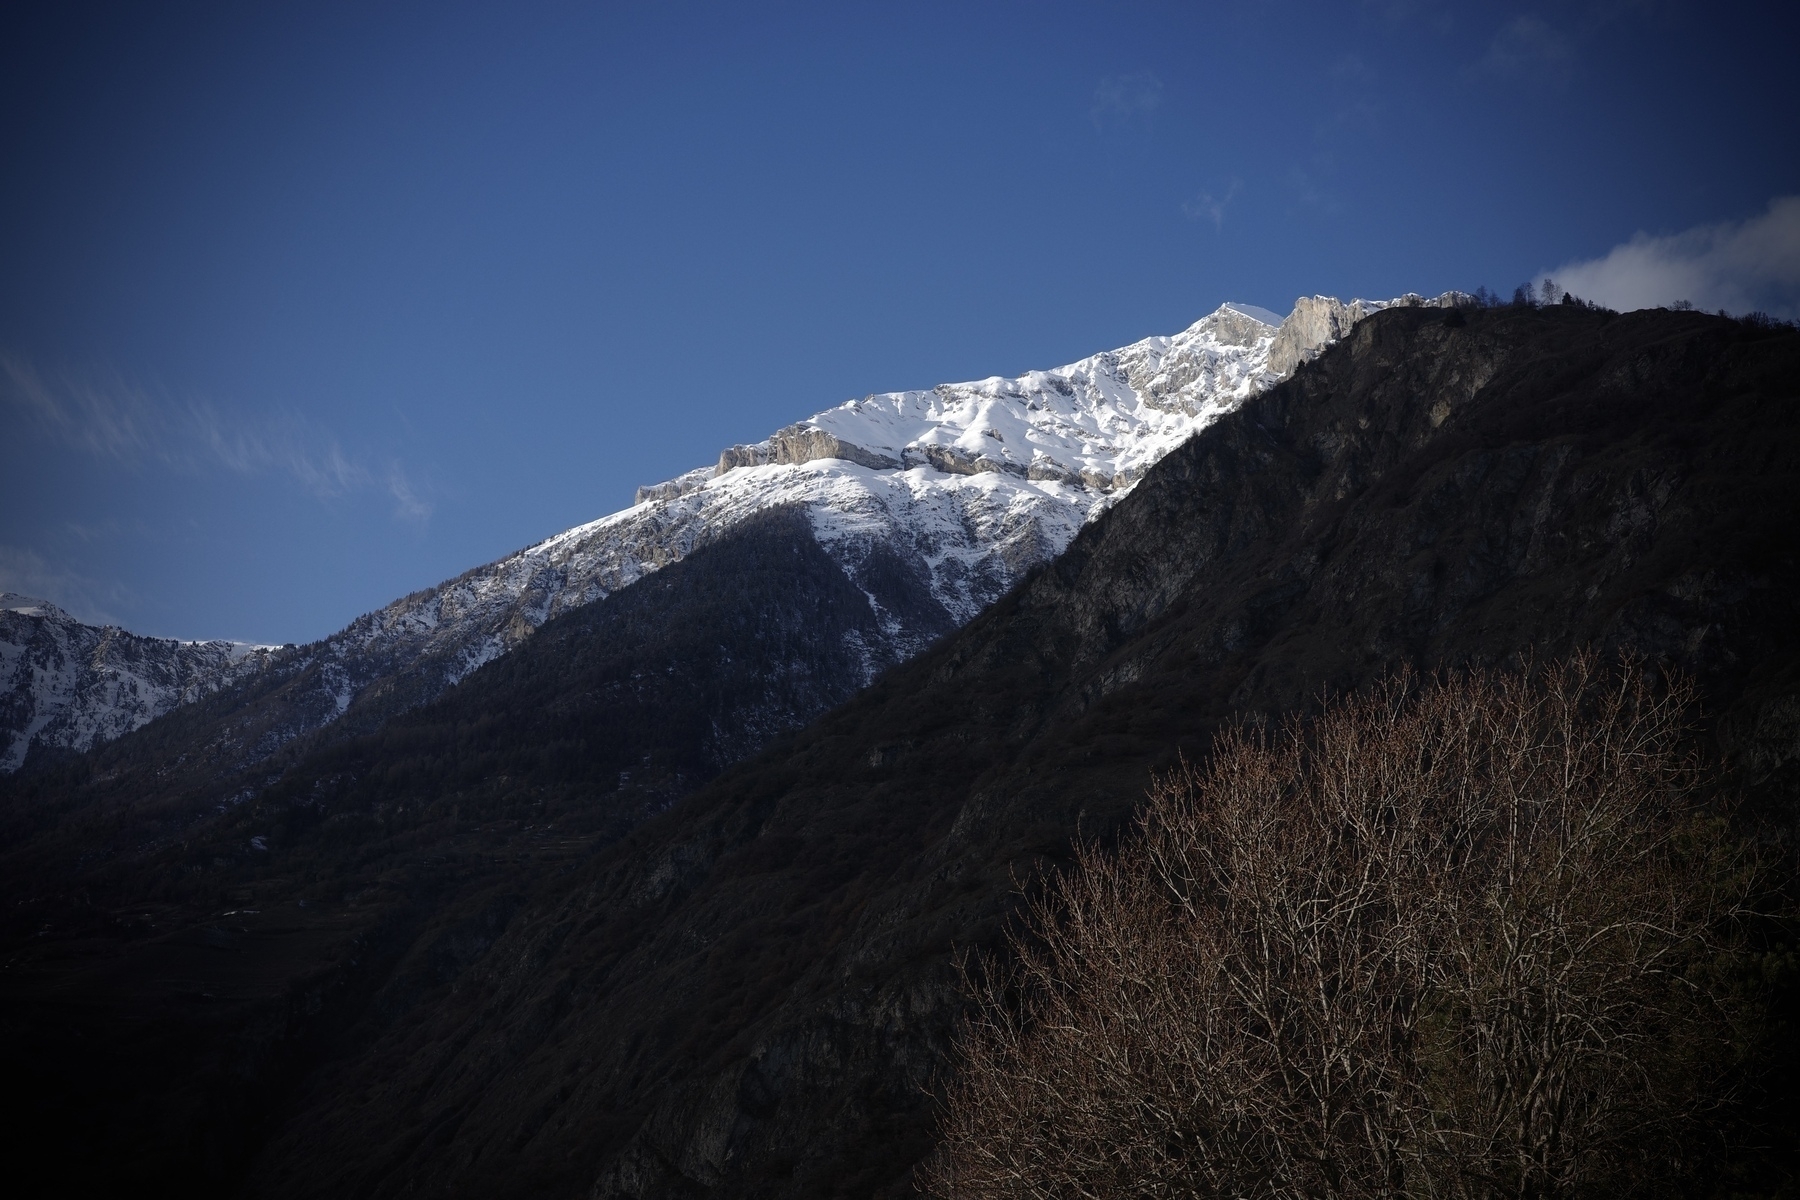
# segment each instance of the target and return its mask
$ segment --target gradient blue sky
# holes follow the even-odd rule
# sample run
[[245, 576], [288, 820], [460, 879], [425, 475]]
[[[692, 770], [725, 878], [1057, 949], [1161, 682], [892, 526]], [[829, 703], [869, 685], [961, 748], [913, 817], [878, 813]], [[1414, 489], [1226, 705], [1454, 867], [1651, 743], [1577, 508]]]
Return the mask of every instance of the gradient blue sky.
[[1707, 256], [1719, 296], [1791, 312], [1799, 281], [1779, 263], [1791, 221], [1772, 202], [1800, 193], [1800, 114], [1793, 5], [1661, 4], [926, 4], [596, 4], [12, 5], [0, 21], [0, 584], [145, 633], [277, 641], [316, 639], [383, 602], [630, 503], [632, 492], [851, 395], [1045, 367], [1187, 324], [1228, 298], [1286, 311], [1297, 294], [1365, 295], [1512, 285], [1560, 264], [1604, 262], [1640, 232], [1637, 255]]

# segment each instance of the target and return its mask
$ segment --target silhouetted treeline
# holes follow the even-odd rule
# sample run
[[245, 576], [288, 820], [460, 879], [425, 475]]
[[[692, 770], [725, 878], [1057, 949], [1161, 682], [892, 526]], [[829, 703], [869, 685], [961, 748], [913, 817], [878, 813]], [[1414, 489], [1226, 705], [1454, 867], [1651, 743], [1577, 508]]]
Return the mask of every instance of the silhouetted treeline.
[[[1516, 308], [1571, 307], [1593, 311], [1611, 313], [1617, 311], [1592, 301], [1577, 297], [1548, 276], [1535, 284], [1528, 281], [1517, 286], [1509, 299], [1481, 285], [1468, 294], [1467, 308]], [[1794, 320], [1781, 318], [1762, 311], [1738, 315], [1721, 308], [1716, 315], [1734, 320], [1746, 328], [1764, 331], [1792, 330], [1800, 327]], [[1682, 299], [1667, 306], [1667, 311], [1686, 312], [1700, 311], [1690, 300]]]

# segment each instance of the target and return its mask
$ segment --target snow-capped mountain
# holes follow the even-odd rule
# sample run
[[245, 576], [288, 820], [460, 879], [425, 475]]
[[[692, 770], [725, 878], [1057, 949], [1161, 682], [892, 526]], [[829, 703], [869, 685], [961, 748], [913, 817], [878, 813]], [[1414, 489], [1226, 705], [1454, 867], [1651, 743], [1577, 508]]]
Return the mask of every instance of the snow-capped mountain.
[[48, 602], [12, 593], [0, 593], [0, 772], [18, 769], [34, 739], [42, 746], [81, 750], [133, 730], [182, 703], [221, 688], [262, 668], [276, 649], [223, 641], [191, 642], [139, 636], [111, 626], [98, 627], [82, 623]]
[[788, 505], [805, 511], [818, 541], [868, 597], [885, 637], [859, 647], [867, 679], [974, 616], [1034, 567], [1062, 552], [1082, 525], [1123, 495], [1160, 457], [1215, 419], [1280, 379], [1368, 314], [1395, 304], [1454, 304], [1451, 293], [1432, 302], [1413, 295], [1381, 303], [1304, 297], [1286, 319], [1252, 305], [1226, 304], [1179, 334], [1150, 338], [1052, 370], [855, 399], [776, 431], [760, 443], [725, 448], [716, 462], [640, 490], [632, 507], [562, 533], [364, 616], [323, 642], [247, 658], [224, 651], [191, 651], [193, 678], [163, 685], [136, 676], [109, 689], [45, 669], [27, 677], [7, 666], [7, 704], [39, 716], [5, 724], [13, 739], [0, 770], [17, 769], [34, 735], [46, 744], [81, 750], [143, 724], [176, 704], [244, 677], [246, 661], [267, 667], [281, 683], [280, 714], [246, 721], [226, 738], [237, 765], [248, 767], [291, 740], [362, 708], [375, 721], [432, 698], [481, 665], [507, 652], [552, 617], [612, 593], [691, 552], [753, 514]]

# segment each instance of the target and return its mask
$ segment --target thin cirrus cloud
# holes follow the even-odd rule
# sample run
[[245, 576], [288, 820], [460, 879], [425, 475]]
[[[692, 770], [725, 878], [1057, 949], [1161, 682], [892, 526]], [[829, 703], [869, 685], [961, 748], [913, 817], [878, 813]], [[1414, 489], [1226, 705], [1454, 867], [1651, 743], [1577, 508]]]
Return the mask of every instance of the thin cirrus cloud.
[[1563, 264], [1547, 275], [1576, 296], [1622, 311], [1661, 306], [1687, 301], [1702, 309], [1744, 313], [1759, 311], [1782, 317], [1800, 316], [1800, 195], [1775, 198], [1763, 214], [1745, 220], [1701, 226], [1671, 235], [1654, 236], [1641, 232], [1600, 258]]
[[1090, 120], [1098, 130], [1115, 121], [1124, 121], [1148, 115], [1156, 110], [1161, 102], [1164, 85], [1154, 72], [1145, 71], [1121, 75], [1103, 77], [1096, 86], [1089, 114]]
[[106, 584], [48, 560], [31, 548], [0, 544], [0, 593], [13, 593], [34, 599], [49, 600], [85, 623], [99, 625], [118, 624], [111, 608], [130, 603], [131, 595], [119, 583]]
[[1540, 17], [1526, 14], [1514, 17], [1499, 29], [1490, 41], [1485, 55], [1468, 68], [1466, 74], [1471, 77], [1505, 80], [1558, 88], [1568, 83], [1575, 69], [1576, 49], [1572, 39]]
[[398, 461], [378, 470], [345, 453], [337, 441], [295, 416], [271, 417], [249, 423], [227, 417], [202, 399], [161, 396], [115, 373], [93, 371], [46, 374], [22, 356], [0, 354], [0, 403], [22, 424], [71, 449], [131, 466], [156, 465], [186, 473], [220, 468], [244, 476], [282, 474], [323, 501], [371, 490], [386, 491], [395, 503], [394, 516], [419, 523], [428, 519], [433, 507], [417, 493]]
[[1183, 214], [1193, 220], [1210, 220], [1216, 231], [1221, 232], [1227, 208], [1242, 190], [1243, 180], [1233, 177], [1219, 196], [1209, 192], [1200, 192], [1197, 197], [1182, 203]]

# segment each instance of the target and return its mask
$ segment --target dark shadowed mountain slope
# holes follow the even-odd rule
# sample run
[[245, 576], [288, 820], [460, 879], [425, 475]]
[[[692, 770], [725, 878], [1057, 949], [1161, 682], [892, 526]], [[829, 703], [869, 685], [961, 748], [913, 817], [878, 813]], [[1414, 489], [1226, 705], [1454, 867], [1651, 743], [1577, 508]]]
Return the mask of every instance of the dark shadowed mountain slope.
[[[618, 837], [616, 832], [728, 756], [664, 749], [634, 763], [602, 745], [607, 729], [665, 712], [669, 729], [708, 730], [719, 697], [793, 694], [761, 691], [746, 647], [785, 647], [823, 674], [812, 622], [876, 619], [829, 559], [815, 575], [806, 538], [779, 537], [716, 576], [694, 571], [662, 601], [679, 619], [645, 625], [614, 605], [666, 571], [546, 629], [436, 703], [357, 743], [321, 750], [268, 790], [222, 813], [138, 803], [96, 775], [77, 792], [32, 792], [0, 861], [9, 921], [0, 994], [7, 1076], [43, 1099], [24, 1160], [121, 1179], [205, 1178], [258, 1195], [802, 1196], [899, 1192], [929, 1140], [928, 1086], [954, 1009], [950, 948], [988, 941], [1007, 910], [1012, 874], [1063, 854], [1078, 827], [1104, 836], [1140, 797], [1148, 774], [1237, 712], [1279, 712], [1392, 667], [1626, 644], [1694, 671], [1708, 690], [1721, 745], [1770, 808], [1791, 802], [1800, 746], [1800, 537], [1800, 337], [1695, 314], [1604, 314], [1574, 309], [1380, 312], [1295, 376], [1170, 454], [1063, 556], [966, 628], [843, 707]], [[739, 620], [729, 644], [707, 622]]]
[[859, 586], [819, 547], [805, 513], [788, 507], [753, 516], [708, 547], [610, 597], [551, 621], [517, 650], [373, 735], [325, 743], [286, 780], [234, 805], [154, 779], [159, 748], [181, 738], [154, 722], [63, 772], [10, 780], [9, 833], [0, 853], [4, 971], [0, 971], [0, 1057], [9, 1080], [41, 1097], [34, 1121], [8, 1128], [31, 1159], [55, 1154], [111, 1186], [156, 1179], [216, 1191], [234, 1177], [270, 1103], [320, 1056], [332, 1053], [379, 987], [380, 1004], [369, 1021], [404, 1020], [412, 1003], [481, 950], [531, 885], [766, 743], [847, 698], [886, 663], [882, 621], [902, 612], [912, 629], [948, 630], [951, 621], [908, 573], [866, 561]]
[[1308, 368], [1175, 451], [1061, 558], [963, 631], [827, 717], [589, 858], [521, 882], [503, 931], [401, 1020], [363, 1025], [364, 1043], [308, 1078], [249, 1178], [254, 1195], [774, 1196], [900, 1194], [929, 1137], [928, 1088], [954, 1005], [951, 948], [990, 940], [1007, 907], [1012, 875], [1063, 853], [1079, 827], [1104, 835], [1140, 797], [1148, 774], [1236, 713], [1284, 711], [1394, 667], [1627, 645], [1696, 673], [1707, 691], [1720, 748], [1769, 807], [1792, 803], [1800, 742], [1800, 337], [1688, 313], [1603, 314], [1571, 309], [1380, 313]]
[[[155, 811], [168, 826], [260, 795], [280, 785], [290, 771], [339, 746], [378, 733], [390, 719], [426, 703], [447, 685], [423, 667], [386, 674], [362, 689], [342, 717], [313, 711], [330, 690], [317, 646], [278, 654], [245, 680], [180, 706], [148, 726], [66, 761], [46, 761], [22, 780], [0, 779], [0, 824], [34, 821], [32, 796], [76, 796], [78, 807], [128, 797], [135, 809]], [[785, 704], [814, 716], [957, 623], [909, 567], [875, 546], [859, 560], [855, 586], [842, 566], [829, 576], [807, 515], [794, 504], [749, 517], [736, 549], [720, 552], [710, 570], [741, 570], [774, 536], [807, 548], [806, 586], [829, 584], [830, 602], [856, 605], [855, 619], [830, 619], [804, 629], [807, 646], [792, 662], [812, 661], [830, 680], [784, 664], [765, 672], [740, 661], [735, 669], [771, 691], [752, 700], [736, 691], [718, 702], [730, 709], [741, 700], [750, 707], [714, 729], [659, 727], [656, 736], [706, 750], [716, 768], [762, 746], [772, 730], [793, 727], [788, 718], [773, 716]], [[687, 581], [680, 595], [708, 599], [671, 606], [668, 588], [651, 587], [608, 610], [604, 622], [628, 621], [631, 628], [579, 657], [584, 670], [599, 653], [615, 655], [612, 670], [638, 675], [636, 684], [609, 683], [618, 702], [633, 694], [646, 706], [659, 708], [690, 687], [681, 672], [663, 690], [638, 667], [622, 667], [640, 648], [667, 655], [672, 639], [700, 639], [707, 623], [719, 623], [725, 649], [747, 621], [779, 621], [782, 616], [738, 614], [733, 607], [758, 592], [753, 584], [697, 588]], [[540, 697], [569, 688], [568, 638], [589, 624], [578, 621], [561, 635], [565, 640], [523, 669], [539, 677], [530, 701], [515, 699], [515, 709], [530, 709]], [[592, 746], [634, 744], [630, 738], [586, 739]], [[489, 671], [487, 689], [510, 677], [504, 672]], [[709, 676], [692, 681], [702, 691], [717, 682]], [[772, 559], [765, 568], [771, 579], [783, 574]], [[660, 627], [665, 620], [681, 623], [681, 632]], [[793, 655], [792, 647], [768, 646], [769, 651]]]

